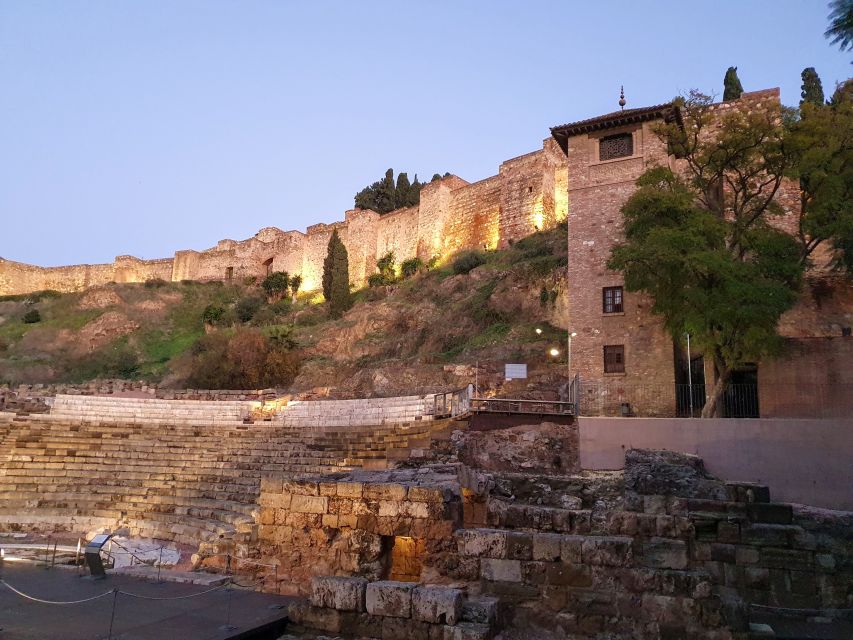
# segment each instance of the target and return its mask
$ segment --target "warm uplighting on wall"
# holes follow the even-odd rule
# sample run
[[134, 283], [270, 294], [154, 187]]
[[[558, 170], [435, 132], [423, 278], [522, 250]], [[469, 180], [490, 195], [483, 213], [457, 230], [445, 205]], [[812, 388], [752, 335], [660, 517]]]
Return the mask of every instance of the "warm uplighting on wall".
[[544, 208], [541, 194], [538, 195], [534, 204], [531, 217], [534, 228], [537, 231], [541, 231], [544, 227]]

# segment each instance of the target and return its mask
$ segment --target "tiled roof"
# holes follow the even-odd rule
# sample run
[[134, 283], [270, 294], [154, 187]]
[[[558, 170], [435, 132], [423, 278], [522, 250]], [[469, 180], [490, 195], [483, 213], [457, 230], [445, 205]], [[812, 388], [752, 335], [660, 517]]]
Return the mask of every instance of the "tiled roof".
[[677, 110], [670, 102], [654, 106], [622, 110], [588, 119], [557, 126], [551, 128], [551, 133], [562, 149], [567, 153], [568, 138], [575, 135], [614, 127], [657, 119], [668, 119], [679, 116]]

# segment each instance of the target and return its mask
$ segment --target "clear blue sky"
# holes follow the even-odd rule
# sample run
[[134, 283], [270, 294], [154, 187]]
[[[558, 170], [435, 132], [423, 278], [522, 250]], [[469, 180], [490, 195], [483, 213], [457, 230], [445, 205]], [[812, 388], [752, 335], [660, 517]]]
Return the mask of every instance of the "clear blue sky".
[[735, 64], [746, 91], [780, 86], [784, 103], [798, 104], [802, 68], [816, 66], [827, 91], [851, 74], [850, 56], [831, 47], [823, 37], [828, 9], [822, 0], [655, 1], [523, 2], [397, 2], [129, 1], [0, 0], [0, 257], [45, 265], [106, 262], [123, 253], [148, 258], [171, 256], [177, 248], [207, 249], [221, 238], [244, 239], [265, 226], [304, 230], [308, 224], [340, 220], [358, 189], [380, 177], [389, 166], [428, 179], [435, 172], [450, 171], [472, 182], [496, 174], [500, 161], [540, 148], [549, 126], [616, 110], [620, 84], [624, 84], [629, 106], [655, 105], [691, 88], [721, 94], [724, 69]]

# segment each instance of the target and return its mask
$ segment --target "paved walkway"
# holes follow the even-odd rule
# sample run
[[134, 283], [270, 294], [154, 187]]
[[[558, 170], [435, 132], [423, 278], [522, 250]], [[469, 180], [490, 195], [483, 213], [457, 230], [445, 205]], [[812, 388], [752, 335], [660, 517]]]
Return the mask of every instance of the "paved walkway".
[[[280, 634], [283, 630], [289, 598], [234, 588], [210, 587], [188, 584], [151, 582], [124, 575], [112, 575], [103, 580], [93, 581], [69, 570], [44, 568], [6, 562], [1, 579], [26, 594], [45, 600], [62, 601], [82, 600], [107, 592], [106, 596], [85, 603], [72, 605], [57, 605], [34, 602], [14, 593], [4, 585], [0, 584], [0, 640], [100, 640], [109, 638], [110, 620], [115, 600], [112, 640], [227, 640], [250, 636], [247, 632], [267, 624], [276, 625]], [[145, 599], [120, 593], [117, 597], [112, 593], [113, 589], [149, 598], [171, 598], [166, 600]], [[199, 593], [211, 589], [216, 589], [197, 597], [173, 598]], [[233, 629], [225, 628], [229, 622]], [[279, 634], [268, 634], [273, 638]]]

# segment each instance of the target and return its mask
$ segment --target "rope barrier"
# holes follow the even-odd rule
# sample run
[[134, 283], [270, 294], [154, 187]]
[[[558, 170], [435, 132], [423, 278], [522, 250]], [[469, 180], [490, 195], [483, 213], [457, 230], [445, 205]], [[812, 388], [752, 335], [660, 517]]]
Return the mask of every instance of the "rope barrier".
[[175, 600], [179, 600], [191, 598], [207, 594], [228, 586], [233, 582], [227, 579], [224, 583], [205, 591], [193, 594], [183, 595], [185, 596], [161, 597], [147, 596], [139, 594], [135, 594], [119, 590], [118, 593], [128, 596], [140, 599], [158, 601]]
[[845, 613], [843, 614], [853, 613], [853, 609], [826, 609], [804, 608], [793, 608], [763, 605], [755, 603], [750, 603], [749, 606], [755, 608], [781, 612], [803, 613], [816, 614], [833, 612], [831, 613]]
[[0, 580], [0, 584], [5, 586], [16, 594], [26, 599], [44, 604], [61, 605], [73, 605], [85, 603], [111, 595], [118, 590], [114, 589], [92, 597], [80, 600], [72, 601], [54, 601], [38, 598], [27, 594], [19, 590], [12, 586], [4, 580]]
[[223, 583], [212, 588], [201, 592], [181, 596], [161, 597], [148, 596], [124, 591], [117, 588], [92, 597], [80, 600], [70, 601], [55, 601], [38, 598], [30, 595], [15, 588], [4, 580], [0, 580], [0, 584], [5, 586], [19, 596], [32, 601], [44, 604], [61, 605], [72, 605], [81, 604], [102, 598], [111, 595], [123, 595], [139, 599], [159, 601], [176, 600], [181, 600], [201, 596], [224, 588], [231, 585], [233, 581], [229, 579]]

